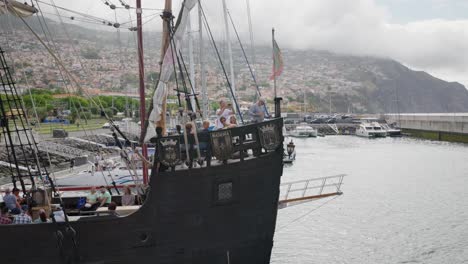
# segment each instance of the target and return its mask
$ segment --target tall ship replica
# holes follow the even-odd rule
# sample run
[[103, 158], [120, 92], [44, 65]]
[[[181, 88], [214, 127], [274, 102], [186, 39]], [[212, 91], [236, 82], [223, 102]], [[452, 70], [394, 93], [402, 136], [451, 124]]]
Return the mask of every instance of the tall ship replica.
[[[0, 225], [2, 263], [28, 263], [41, 264], [68, 263], [108, 264], [126, 263], [228, 263], [232, 264], [269, 263], [272, 249], [278, 208], [280, 179], [283, 171], [283, 122], [280, 116], [280, 99], [275, 97], [275, 118], [262, 122], [242, 125], [232, 128], [209, 132], [167, 136], [165, 124], [165, 104], [168, 91], [166, 83], [176, 71], [179, 84], [187, 102], [181, 102], [180, 117], [188, 122], [198, 118], [191, 102], [195, 96], [184, 76], [186, 71], [179, 47], [185, 33], [189, 11], [200, 1], [184, 0], [177, 20], [173, 21], [170, 2], [166, 0], [166, 8], [162, 15], [164, 21], [163, 56], [159, 83], [155, 91], [150, 114], [145, 114], [143, 77], [140, 83], [142, 128], [141, 145], [145, 157], [145, 128], [158, 130], [158, 135], [150, 140], [156, 145], [156, 158], [151, 168], [151, 174], [142, 186], [144, 201], [139, 210], [126, 216], [92, 216], [75, 218], [65, 215], [65, 222], [59, 222], [52, 217], [52, 223], [32, 224]], [[30, 206], [40, 202], [35, 200], [42, 192], [46, 206], [50, 205], [49, 196], [58, 192], [54, 185], [54, 180], [47, 170], [45, 157], [38, 154], [37, 142], [31, 129], [27, 115], [16, 88], [11, 69], [7, 63], [7, 49], [0, 47], [0, 79], [1, 85], [0, 108], [0, 121], [2, 136], [8, 155], [9, 171], [13, 185], [21, 190]], [[10, 12], [24, 23], [43, 45], [47, 46], [28, 24], [26, 17], [37, 12], [36, 7], [15, 1], [1, 0], [0, 13]], [[140, 74], [143, 69], [141, 17], [141, 4], [138, 0], [135, 8], [138, 18], [138, 26]], [[72, 76], [52, 49], [47, 50], [67, 76], [79, 87]], [[109, 118], [115, 136], [125, 137]], [[230, 90], [235, 107], [239, 108], [234, 93]], [[194, 146], [195, 156], [188, 151], [190, 145]], [[200, 4], [200, 11], [207, 20]], [[232, 87], [227, 77], [228, 88]], [[122, 149], [122, 157], [127, 156]]]

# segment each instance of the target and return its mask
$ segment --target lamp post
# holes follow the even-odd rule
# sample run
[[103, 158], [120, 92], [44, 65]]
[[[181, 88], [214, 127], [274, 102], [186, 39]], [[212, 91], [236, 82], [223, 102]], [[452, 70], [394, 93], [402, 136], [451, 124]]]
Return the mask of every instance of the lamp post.
[[295, 145], [291, 139], [290, 143], [288, 143], [287, 148], [287, 152], [290, 159], [292, 157], [290, 156], [294, 153], [295, 149]]

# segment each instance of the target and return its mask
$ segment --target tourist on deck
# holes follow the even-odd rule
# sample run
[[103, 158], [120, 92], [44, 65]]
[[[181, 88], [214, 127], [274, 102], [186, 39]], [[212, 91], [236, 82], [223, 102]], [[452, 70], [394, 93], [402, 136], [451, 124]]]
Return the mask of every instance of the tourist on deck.
[[[10, 191], [9, 187], [5, 192], [5, 196], [3, 198], [6, 208], [10, 210], [12, 214], [17, 214], [21, 213], [21, 207], [19, 202], [16, 196], [10, 192]], [[16, 188], [13, 189], [14, 193], [17, 189], [19, 194], [19, 192], [20, 191]]]
[[32, 222], [35, 223], [45, 223], [50, 222], [47, 217], [47, 215], [44, 209], [40, 209], [39, 212], [39, 218], [36, 219]]
[[237, 120], [235, 116], [233, 115], [232, 115], [229, 120], [229, 124], [228, 127], [230, 128], [237, 127], [238, 123], [237, 125]]
[[135, 197], [134, 193], [133, 195], [129, 186], [125, 186], [124, 189], [124, 193], [122, 196], [122, 201], [121, 199], [122, 205], [123, 206], [128, 206], [135, 205]]
[[260, 98], [256, 103], [251, 106], [249, 110], [249, 113], [254, 123], [263, 122], [265, 115], [265, 109], [266, 111], [265, 104], [265, 100], [262, 98]]
[[22, 208], [22, 212], [19, 214], [14, 216], [14, 218], [12, 224], [28, 224], [32, 223], [32, 219], [29, 212], [29, 208], [27, 205], [23, 205]]
[[25, 204], [26, 202], [26, 200], [20, 196], [20, 190], [17, 188], [13, 188], [12, 192], [16, 198], [18, 203], [21, 205]]
[[100, 206], [100, 207], [104, 207], [109, 205], [111, 202], [112, 197], [107, 189], [103, 186], [100, 187], [100, 192], [98, 200], [99, 200]]
[[185, 126], [185, 131], [187, 134], [188, 135], [193, 135], [195, 134], [195, 130], [192, 122], [187, 122]]
[[232, 105], [228, 105], [225, 100], [220, 100], [219, 105], [220, 103], [220, 109], [217, 110], [216, 114], [218, 117], [216, 121], [216, 126], [219, 130], [220, 129], [224, 128], [224, 126], [222, 122], [221, 123], [221, 119], [223, 116], [226, 121], [230, 115], [234, 114], [234, 112], [232, 108]]
[[222, 116], [219, 120], [221, 124], [221, 127], [217, 127], [220, 129], [227, 128], [229, 127], [229, 123], [227, 123], [227, 121], [226, 117], [223, 116], [223, 118]]
[[9, 218], [8, 211], [9, 211], [8, 206], [7, 208], [6, 206], [1, 209], [0, 220], [0, 225], [11, 224], [12, 222], [13, 221]]
[[83, 212], [84, 211], [93, 211], [97, 209], [97, 206], [98, 208], [100, 204], [98, 200], [99, 196], [99, 192], [98, 194], [95, 187], [91, 187], [90, 193], [87, 195], [86, 199], [86, 203], [83, 209], [82, 207]]
[[201, 132], [203, 133], [211, 131], [210, 130], [210, 121], [208, 120], [204, 120], [202, 124], [203, 129], [202, 130]]
[[120, 215], [116, 212], [117, 204], [115, 202], [111, 202], [108, 206], [109, 215], [117, 217]]

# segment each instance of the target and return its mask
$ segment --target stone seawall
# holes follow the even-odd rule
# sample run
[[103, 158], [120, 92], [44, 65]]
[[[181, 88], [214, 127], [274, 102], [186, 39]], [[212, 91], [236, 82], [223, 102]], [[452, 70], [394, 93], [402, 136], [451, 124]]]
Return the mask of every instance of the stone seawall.
[[396, 123], [401, 128], [403, 132], [412, 136], [422, 138], [433, 140], [468, 143], [468, 113], [424, 113], [419, 113], [415, 114], [389, 114], [385, 115], [385, 118], [388, 123]]

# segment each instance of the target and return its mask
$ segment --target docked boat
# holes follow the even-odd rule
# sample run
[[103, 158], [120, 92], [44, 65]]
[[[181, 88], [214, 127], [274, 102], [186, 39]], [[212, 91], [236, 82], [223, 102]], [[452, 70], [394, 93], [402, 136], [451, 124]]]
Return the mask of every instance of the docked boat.
[[306, 123], [300, 123], [300, 124], [290, 131], [289, 134], [292, 137], [298, 137], [302, 138], [313, 137], [317, 137], [318, 133], [317, 130], [312, 127]]
[[362, 137], [373, 138], [386, 137], [387, 133], [385, 129], [383, 129], [381, 125], [377, 122], [372, 122], [370, 123], [361, 123], [357, 129], [356, 131], [356, 135]]
[[386, 130], [387, 136], [392, 137], [398, 137], [402, 136], [401, 131], [401, 129], [395, 127], [387, 124], [385, 123], [386, 124], [382, 124], [382, 128]]

